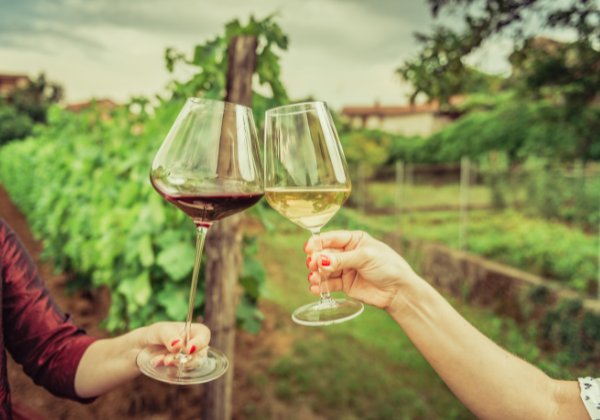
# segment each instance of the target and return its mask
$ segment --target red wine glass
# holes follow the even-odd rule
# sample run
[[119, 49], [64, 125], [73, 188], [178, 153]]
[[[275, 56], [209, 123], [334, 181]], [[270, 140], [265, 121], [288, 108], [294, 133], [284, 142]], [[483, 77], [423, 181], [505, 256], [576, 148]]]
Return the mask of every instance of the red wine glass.
[[222, 352], [210, 347], [205, 358], [195, 354], [187, 354], [186, 349], [189, 340], [197, 282], [205, 236], [212, 223], [244, 210], [258, 203], [264, 194], [263, 172], [255, 126], [251, 109], [242, 105], [200, 98], [189, 98], [183, 108], [153, 161], [149, 178], [157, 192], [188, 215], [197, 227], [196, 257], [193, 272], [182, 350], [174, 358], [175, 367], [158, 363], [168, 352], [164, 346], [152, 346], [143, 350], [137, 357], [137, 365], [143, 373], [155, 379], [174, 384], [196, 384], [210, 381], [223, 375], [228, 367], [228, 360]]

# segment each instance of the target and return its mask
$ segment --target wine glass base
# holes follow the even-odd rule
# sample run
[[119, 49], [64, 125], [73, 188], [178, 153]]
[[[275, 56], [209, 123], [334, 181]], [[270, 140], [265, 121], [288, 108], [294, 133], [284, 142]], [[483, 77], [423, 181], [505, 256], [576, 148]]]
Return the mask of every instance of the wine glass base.
[[318, 326], [329, 325], [344, 322], [353, 319], [362, 313], [364, 309], [363, 304], [354, 300], [342, 298], [333, 300], [334, 304], [318, 302], [306, 305], [296, 310], [292, 316], [293, 321], [299, 324], [309, 326]]
[[165, 355], [169, 354], [164, 345], [154, 345], [146, 348], [140, 352], [136, 359], [136, 362], [141, 372], [154, 379], [171, 384], [182, 385], [187, 385], [198, 384], [208, 382], [218, 378], [224, 374], [228, 369], [229, 363], [225, 355], [221, 352], [209, 346], [206, 358], [198, 358], [187, 363], [176, 366], [153, 366], [153, 362]]

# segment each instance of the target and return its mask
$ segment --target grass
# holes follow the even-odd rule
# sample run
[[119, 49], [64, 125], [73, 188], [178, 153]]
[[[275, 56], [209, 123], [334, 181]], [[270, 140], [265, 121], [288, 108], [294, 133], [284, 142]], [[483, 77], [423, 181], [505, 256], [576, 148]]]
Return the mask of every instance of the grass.
[[[306, 338], [295, 343], [291, 352], [274, 363], [269, 370], [269, 379], [275, 383], [275, 393], [280, 400], [289, 403], [308, 403], [313, 411], [329, 419], [470, 419], [474, 418], [457, 398], [456, 399], [399, 327], [385, 312], [368, 306], [362, 315], [349, 322], [321, 328], [298, 327], [306, 331]], [[284, 307], [289, 314], [296, 308], [317, 299], [308, 290], [307, 269], [303, 269], [306, 257], [302, 249], [310, 234], [270, 211], [268, 217], [275, 227], [274, 233], [261, 235], [259, 257], [266, 266], [268, 277], [265, 296]], [[448, 299], [460, 313], [486, 335], [515, 354], [535, 364], [555, 378], [568, 379], [589, 375], [589, 370], [566, 367], [558, 362], [553, 355], [541, 352], [536, 346], [533, 333], [516, 325], [513, 320], [495, 316], [491, 311], [471, 307], [456, 299]], [[386, 226], [383, 221], [372, 222]]]
[[[422, 185], [406, 186], [403, 193], [404, 206], [409, 208], [435, 206], [460, 206], [460, 184], [445, 184], [440, 186], [428, 185]], [[369, 182], [368, 189], [370, 203], [373, 208], [382, 208], [395, 206], [395, 200], [397, 187], [395, 183], [391, 182]], [[478, 205], [490, 205], [491, 199], [489, 188], [483, 185], [474, 185], [469, 190], [469, 195], [471, 204]]]

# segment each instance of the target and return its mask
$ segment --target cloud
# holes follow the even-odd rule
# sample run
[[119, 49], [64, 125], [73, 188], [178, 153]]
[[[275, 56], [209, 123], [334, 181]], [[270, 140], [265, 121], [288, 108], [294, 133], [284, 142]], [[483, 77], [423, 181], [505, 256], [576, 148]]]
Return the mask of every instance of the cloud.
[[132, 1], [110, 0], [36, 0], [4, 2], [0, 1], [0, 49], [5, 59], [1, 71], [28, 72], [34, 62], [35, 69], [47, 69], [49, 77], [63, 82], [71, 100], [83, 100], [87, 97], [109, 95], [120, 101], [132, 94], [151, 94], [160, 90], [172, 76], [165, 71], [162, 55], [165, 47], [170, 46], [191, 54], [192, 47], [222, 32], [225, 23], [237, 17], [245, 23], [251, 13], [260, 18], [279, 10], [281, 15], [279, 23], [290, 38], [290, 50], [282, 54], [282, 77], [293, 98], [314, 94], [338, 107], [346, 103], [370, 102], [376, 97], [385, 102], [402, 101], [402, 86], [394, 76], [394, 69], [417, 48], [411, 33], [415, 31], [427, 31], [432, 21], [425, 0], [243, 0], [156, 0]]
[[174, 36], [195, 36], [199, 41], [222, 30], [222, 25], [236, 15], [244, 19], [251, 13], [260, 17], [277, 10], [281, 10], [283, 27], [293, 35], [292, 43], [300, 47], [327, 49], [338, 55], [354, 55], [358, 49], [364, 59], [377, 59], [395, 50], [394, 45], [406, 46], [412, 42], [409, 35], [413, 31], [427, 25], [430, 19], [424, 3], [412, 1], [373, 0], [367, 2], [360, 0], [307, 0], [300, 2], [277, 0], [256, 0], [250, 4], [243, 0], [198, 1], [188, 0], [147, 0], [143, 2], [132, 2], [116, 0], [31, 0], [1, 4], [0, 23], [0, 42], [4, 45], [35, 48], [40, 37], [66, 40], [85, 48], [100, 48], [102, 40], [92, 40], [86, 34], [87, 28], [100, 26], [132, 29], [155, 34], [168, 34]]

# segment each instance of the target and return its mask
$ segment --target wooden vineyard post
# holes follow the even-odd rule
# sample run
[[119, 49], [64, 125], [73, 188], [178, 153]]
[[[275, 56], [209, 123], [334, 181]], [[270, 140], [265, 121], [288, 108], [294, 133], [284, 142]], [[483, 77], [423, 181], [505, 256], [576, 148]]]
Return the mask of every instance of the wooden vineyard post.
[[362, 214], [366, 213], [367, 203], [367, 194], [365, 170], [365, 166], [363, 162], [360, 162], [358, 166], [358, 173], [359, 195], [360, 199], [359, 206], [359, 210]]
[[[241, 246], [243, 237], [242, 226], [243, 214], [238, 214], [226, 218], [216, 223], [209, 229], [205, 251], [205, 310], [204, 321], [211, 331], [211, 340], [210, 345], [224, 352], [230, 363], [229, 369], [223, 377], [205, 384], [203, 390], [202, 419], [207, 420], [230, 420], [232, 416], [232, 394], [236, 316], [236, 309], [239, 301], [238, 284], [238, 272], [242, 262]], [[255, 68], [257, 40], [254, 36], [237, 36], [232, 39], [229, 48], [229, 66], [227, 74], [227, 92], [226, 101], [251, 107], [252, 98], [252, 77]], [[228, 160], [220, 157], [217, 171], [218, 173], [236, 170], [225, 164]], [[231, 153], [231, 143], [222, 138], [220, 153]], [[225, 136], [233, 133], [221, 133]]]
[[402, 212], [404, 204], [404, 161], [397, 161], [395, 165], [395, 179], [396, 183], [395, 206], [395, 216], [396, 228], [399, 233], [399, 241], [397, 249], [403, 252], [403, 235]]
[[470, 161], [467, 156], [463, 156], [461, 160], [461, 175], [460, 198], [460, 221], [459, 244], [459, 249], [465, 251], [467, 250], [468, 222], [469, 200], [470, 172]]

